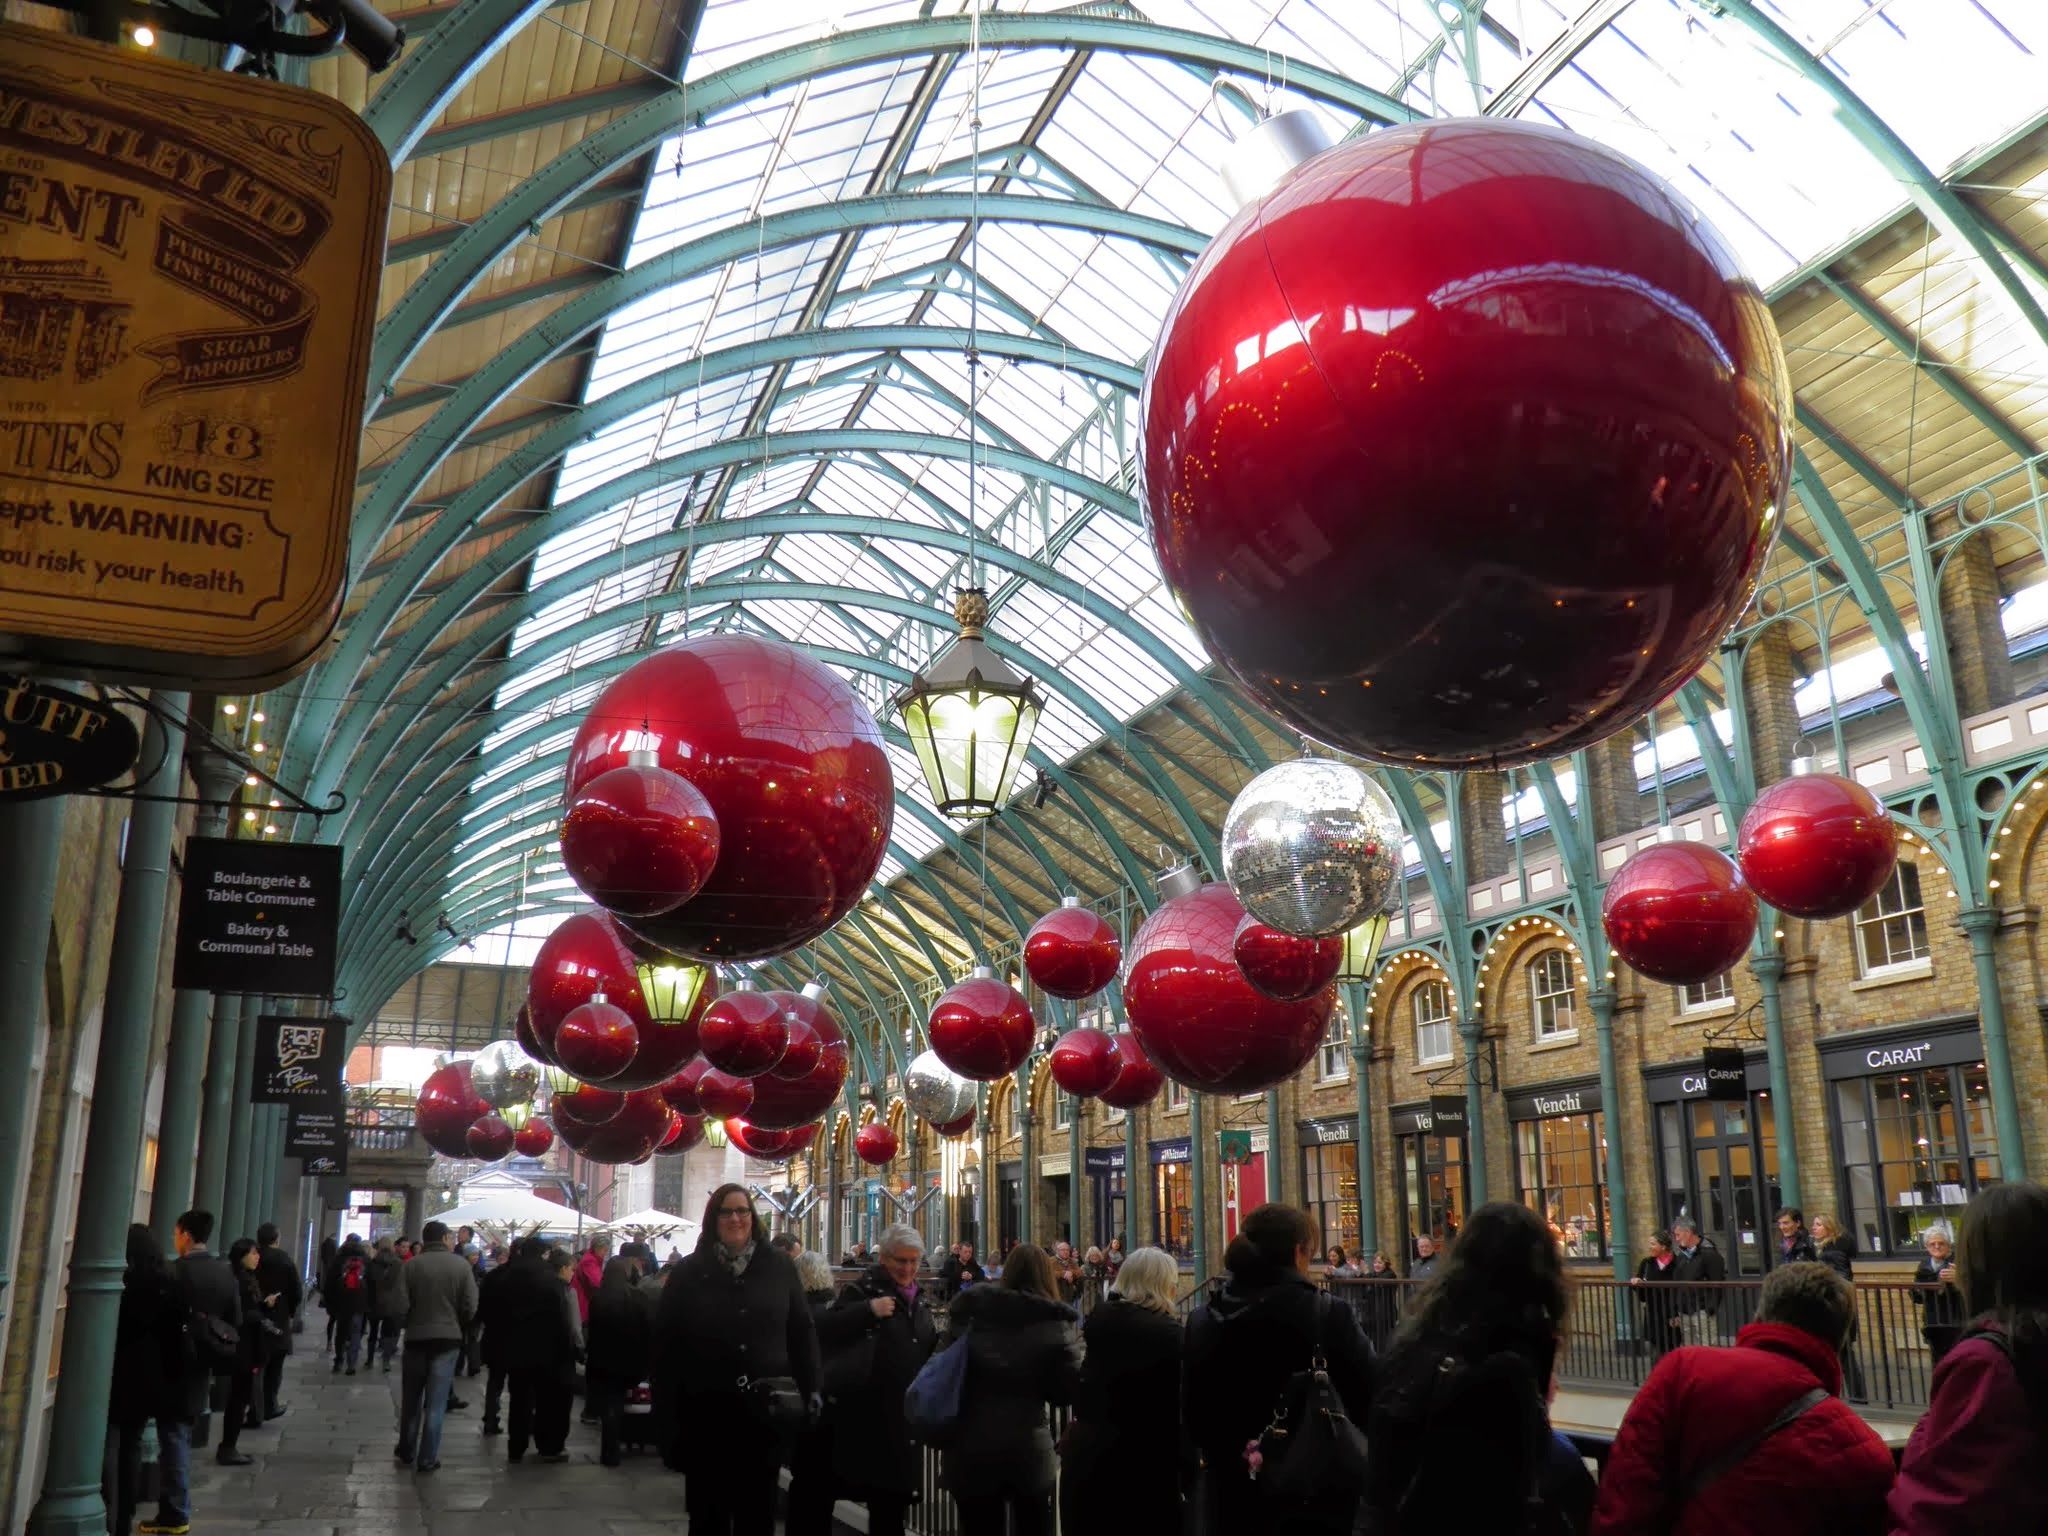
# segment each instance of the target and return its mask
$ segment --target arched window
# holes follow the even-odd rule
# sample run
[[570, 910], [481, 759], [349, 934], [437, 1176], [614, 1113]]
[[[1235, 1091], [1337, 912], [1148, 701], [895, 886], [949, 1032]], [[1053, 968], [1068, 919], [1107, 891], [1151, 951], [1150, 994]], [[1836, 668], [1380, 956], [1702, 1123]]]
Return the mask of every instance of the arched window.
[[1570, 960], [1563, 950], [1552, 949], [1537, 957], [1528, 967], [1535, 1037], [1540, 1040], [1576, 1035], [1575, 1001]]
[[1447, 983], [1440, 979], [1430, 979], [1421, 983], [1412, 994], [1412, 1002], [1417, 1059], [1424, 1063], [1449, 1060], [1452, 1055], [1452, 1027], [1450, 993]]

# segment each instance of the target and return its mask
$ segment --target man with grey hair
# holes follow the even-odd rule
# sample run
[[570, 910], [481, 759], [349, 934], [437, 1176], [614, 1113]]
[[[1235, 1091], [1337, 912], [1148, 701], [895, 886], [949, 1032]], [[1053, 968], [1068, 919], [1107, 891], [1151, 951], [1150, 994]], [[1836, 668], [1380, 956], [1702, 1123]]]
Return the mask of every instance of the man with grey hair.
[[1724, 1297], [1718, 1286], [1727, 1279], [1726, 1261], [1711, 1240], [1703, 1237], [1695, 1219], [1682, 1213], [1671, 1225], [1672, 1245], [1676, 1256], [1672, 1277], [1677, 1286], [1673, 1302], [1674, 1321], [1684, 1345], [1706, 1345], [1720, 1342], [1720, 1311]]

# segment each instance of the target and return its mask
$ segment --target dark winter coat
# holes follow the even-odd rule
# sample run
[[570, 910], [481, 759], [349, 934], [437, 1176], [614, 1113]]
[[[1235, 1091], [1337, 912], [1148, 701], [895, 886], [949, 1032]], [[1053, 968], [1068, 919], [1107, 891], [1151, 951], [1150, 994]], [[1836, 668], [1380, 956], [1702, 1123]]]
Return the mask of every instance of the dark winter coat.
[[[1890, 1530], [1898, 1536], [2033, 1536], [2048, 1529], [2048, 1437], [2044, 1437], [2042, 1417], [2030, 1403], [2020, 1370], [1999, 1343], [1973, 1335], [1952, 1347], [1935, 1370], [1928, 1410], [1914, 1430], [1889, 1497]], [[2048, 1380], [2034, 1395], [2048, 1402]]]
[[263, 1306], [263, 1292], [259, 1272], [237, 1267], [233, 1269], [242, 1308], [242, 1366], [247, 1369], [259, 1369], [281, 1346], [281, 1331], [275, 1313]]
[[954, 1348], [969, 1349], [965, 1390], [966, 1406], [941, 1463], [941, 1482], [948, 1489], [983, 1496], [1013, 1497], [1049, 1493], [1057, 1476], [1045, 1406], [1070, 1404], [1080, 1381], [1081, 1347], [1075, 1312], [1064, 1304], [998, 1285], [975, 1285], [956, 1298], [948, 1309]]
[[[1811, 1333], [1782, 1323], [1754, 1323], [1740, 1329], [1735, 1348], [1683, 1347], [1660, 1361], [1627, 1409], [1600, 1485], [1593, 1526], [1594, 1536], [1627, 1536], [1653, 1530], [1679, 1536], [1722, 1536], [1731, 1531], [1790, 1536], [1819, 1528], [1839, 1536], [1883, 1536], [1885, 1495], [1893, 1480], [1890, 1454], [1877, 1434], [1838, 1395], [1843, 1377], [1835, 1350]], [[1831, 1394], [1686, 1500], [1681, 1495], [1693, 1479], [1762, 1430], [1783, 1408], [1817, 1386]]]
[[1811, 1234], [1802, 1228], [1795, 1232], [1790, 1249], [1786, 1249], [1781, 1239], [1777, 1251], [1776, 1262], [1781, 1265], [1797, 1262], [1820, 1262]]
[[404, 1289], [399, 1278], [400, 1262], [394, 1254], [380, 1250], [367, 1261], [368, 1316], [375, 1319], [402, 1320], [404, 1313]]
[[125, 1275], [119, 1308], [109, 1407], [109, 1421], [116, 1425], [134, 1425], [162, 1416], [182, 1418], [185, 1412], [185, 1378], [190, 1367], [186, 1355], [183, 1305], [171, 1276], [161, 1268], [138, 1272], [132, 1269]]
[[474, 1323], [481, 1332], [479, 1350], [480, 1358], [485, 1365], [501, 1369], [505, 1367], [504, 1353], [509, 1331], [497, 1323], [497, 1299], [505, 1277], [521, 1264], [522, 1260], [514, 1260], [486, 1273], [477, 1283], [477, 1298]]
[[[344, 1248], [329, 1266], [322, 1280], [322, 1295], [326, 1311], [338, 1319], [366, 1315], [370, 1296], [370, 1282], [367, 1255], [360, 1252], [351, 1253]], [[352, 1262], [361, 1262], [360, 1284], [352, 1290], [347, 1283], [348, 1266]]]
[[1196, 1530], [1256, 1533], [1271, 1526], [1268, 1507], [1249, 1476], [1243, 1449], [1264, 1429], [1292, 1376], [1309, 1367], [1319, 1345], [1332, 1383], [1354, 1423], [1364, 1426], [1370, 1403], [1374, 1371], [1369, 1346], [1351, 1310], [1328, 1300], [1302, 1275], [1291, 1269], [1261, 1278], [1233, 1274], [1215, 1299], [1194, 1311], [1185, 1332], [1181, 1386], [1181, 1421], [1195, 1465]]
[[1183, 1328], [1178, 1318], [1112, 1295], [1091, 1311], [1083, 1327], [1083, 1360], [1072, 1421], [1063, 1444], [1061, 1502], [1063, 1536], [1130, 1536], [1151, 1528], [1177, 1529], [1180, 1500], [1178, 1426], [1171, 1406], [1178, 1400]]
[[1913, 1292], [1914, 1300], [1923, 1310], [1923, 1327], [1929, 1329], [1945, 1327], [1960, 1329], [1963, 1321], [1963, 1299], [1957, 1287], [1941, 1282], [1940, 1271], [1954, 1263], [1953, 1258], [1936, 1263], [1931, 1257], [1923, 1257], [1915, 1271], [1913, 1282], [1918, 1289]]
[[536, 1371], [556, 1380], [571, 1377], [579, 1344], [565, 1307], [563, 1285], [551, 1269], [536, 1257], [527, 1257], [485, 1277], [495, 1282], [489, 1330], [498, 1337], [497, 1362], [508, 1371]]
[[283, 1337], [278, 1346], [280, 1353], [292, 1353], [292, 1321], [298, 1314], [304, 1300], [303, 1286], [297, 1266], [281, 1248], [272, 1246], [261, 1249], [256, 1275], [264, 1295], [276, 1295], [280, 1298], [270, 1314], [283, 1330]]
[[[920, 1486], [921, 1463], [905, 1422], [904, 1393], [935, 1347], [938, 1331], [923, 1296], [906, 1307], [891, 1277], [877, 1265], [845, 1287], [831, 1306], [814, 1311], [827, 1393], [833, 1473], [839, 1485], [850, 1490], [886, 1490], [906, 1493]], [[897, 1311], [887, 1319], [875, 1317], [870, 1303], [881, 1296], [896, 1299]]]
[[1673, 1327], [1676, 1293], [1672, 1286], [1678, 1271], [1678, 1261], [1675, 1256], [1661, 1268], [1654, 1257], [1646, 1256], [1638, 1265], [1635, 1278], [1642, 1283], [1632, 1290], [1632, 1297], [1641, 1314], [1641, 1332], [1654, 1351], [1661, 1353], [1678, 1345], [1680, 1341]]
[[608, 1291], [602, 1285], [590, 1304], [585, 1343], [586, 1366], [591, 1377], [615, 1388], [628, 1388], [648, 1379], [654, 1336], [652, 1311], [646, 1296], [635, 1287]]
[[1826, 1265], [1844, 1280], [1853, 1282], [1853, 1259], [1857, 1251], [1853, 1240], [1845, 1234], [1831, 1239], [1813, 1255], [1816, 1260]]
[[1727, 1279], [1726, 1260], [1712, 1241], [1703, 1237], [1689, 1256], [1680, 1251], [1675, 1261], [1673, 1280], [1681, 1288], [1674, 1294], [1673, 1311], [1680, 1314], [1710, 1313], [1719, 1316], [1725, 1294], [1712, 1286]]
[[[235, 1276], [226, 1261], [205, 1249], [195, 1249], [171, 1264], [172, 1279], [183, 1311], [217, 1317], [240, 1331], [243, 1321], [241, 1297]], [[181, 1380], [174, 1394], [173, 1416], [192, 1423], [207, 1411], [211, 1372], [205, 1363], [191, 1360], [188, 1354], [181, 1362]]]
[[654, 1375], [659, 1395], [684, 1399], [737, 1396], [741, 1379], [793, 1378], [805, 1399], [819, 1390], [820, 1368], [816, 1330], [792, 1259], [764, 1244], [758, 1247], [737, 1279], [718, 1257], [700, 1250], [684, 1260], [665, 1285], [655, 1322]]

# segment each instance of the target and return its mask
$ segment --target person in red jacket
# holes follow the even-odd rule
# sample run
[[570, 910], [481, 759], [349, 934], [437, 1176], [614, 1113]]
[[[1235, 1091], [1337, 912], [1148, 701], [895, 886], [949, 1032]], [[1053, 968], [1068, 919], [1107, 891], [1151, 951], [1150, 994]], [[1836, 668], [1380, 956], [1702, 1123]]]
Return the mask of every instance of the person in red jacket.
[[2048, 1187], [2011, 1182], [1981, 1191], [1967, 1207], [1955, 1261], [1966, 1316], [1976, 1319], [1935, 1368], [1929, 1408], [1912, 1434], [1889, 1503], [1891, 1536], [2019, 1536], [2048, 1530], [2048, 1334]]
[[1893, 1469], [1889, 1451], [1868, 1424], [1837, 1396], [1843, 1383], [1839, 1354], [1855, 1311], [1854, 1289], [1824, 1265], [1801, 1262], [1780, 1266], [1764, 1282], [1757, 1321], [1741, 1329], [1734, 1348], [1687, 1346], [1670, 1353], [1655, 1367], [1624, 1417], [1599, 1487], [1591, 1528], [1593, 1536], [1721, 1536], [1733, 1530], [1760, 1536], [1822, 1529], [1840, 1536], [1882, 1536]]

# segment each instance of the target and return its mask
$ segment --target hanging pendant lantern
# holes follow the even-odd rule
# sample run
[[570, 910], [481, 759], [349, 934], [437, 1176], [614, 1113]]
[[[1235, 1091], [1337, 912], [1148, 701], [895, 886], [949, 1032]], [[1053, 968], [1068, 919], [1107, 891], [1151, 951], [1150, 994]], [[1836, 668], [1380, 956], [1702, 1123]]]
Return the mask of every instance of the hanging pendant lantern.
[[1351, 984], [1362, 984], [1369, 981], [1376, 967], [1383, 944], [1391, 924], [1391, 913], [1384, 909], [1370, 914], [1360, 923], [1346, 932], [1343, 937], [1343, 955], [1337, 975], [1338, 981]]
[[896, 701], [934, 801], [941, 813], [966, 818], [990, 816], [1000, 809], [1028, 751], [1043, 700], [1034, 682], [1008, 665], [982, 638], [990, 614], [986, 591], [970, 587], [959, 593], [954, 607], [961, 634], [915, 675]]

